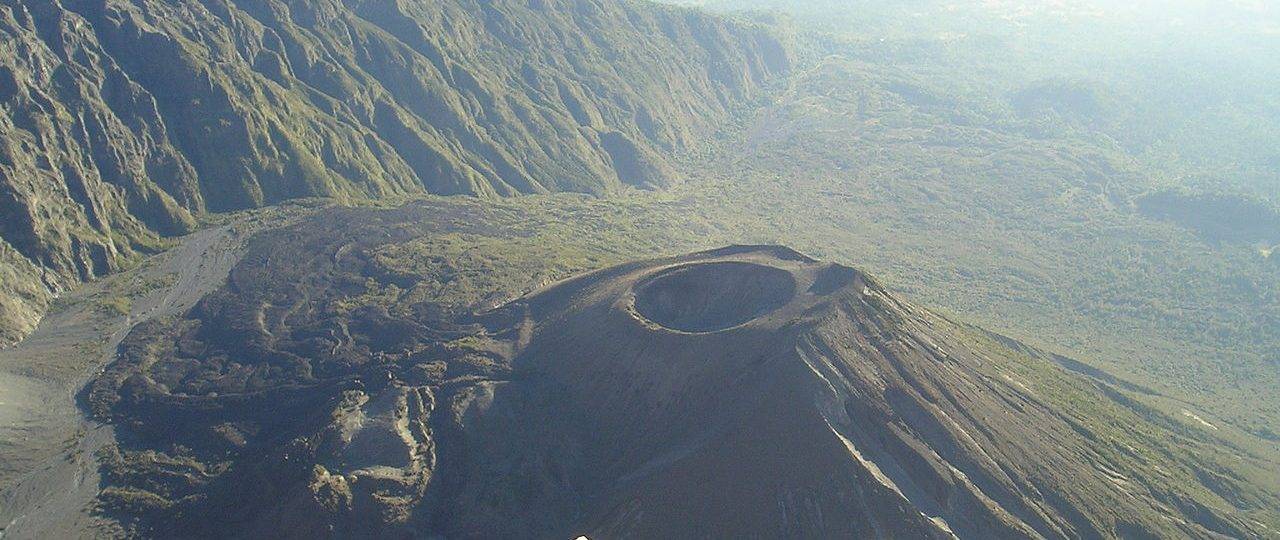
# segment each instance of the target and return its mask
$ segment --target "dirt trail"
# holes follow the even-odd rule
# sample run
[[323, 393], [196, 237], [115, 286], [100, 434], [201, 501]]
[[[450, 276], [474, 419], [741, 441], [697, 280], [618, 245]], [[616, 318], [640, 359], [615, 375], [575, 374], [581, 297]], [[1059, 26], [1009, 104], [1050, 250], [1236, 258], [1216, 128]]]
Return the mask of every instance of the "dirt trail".
[[239, 223], [205, 229], [183, 239], [180, 245], [127, 272], [87, 285], [64, 298], [29, 338], [11, 348], [0, 351], [0, 537], [8, 539], [97, 537], [109, 532], [110, 524], [92, 516], [90, 511], [99, 487], [98, 469], [94, 452], [115, 440], [111, 427], [86, 419], [76, 402], [76, 395], [92, 377], [113, 359], [119, 343], [133, 326], [152, 318], [180, 313], [223, 282], [242, 251], [244, 241], [253, 228]]

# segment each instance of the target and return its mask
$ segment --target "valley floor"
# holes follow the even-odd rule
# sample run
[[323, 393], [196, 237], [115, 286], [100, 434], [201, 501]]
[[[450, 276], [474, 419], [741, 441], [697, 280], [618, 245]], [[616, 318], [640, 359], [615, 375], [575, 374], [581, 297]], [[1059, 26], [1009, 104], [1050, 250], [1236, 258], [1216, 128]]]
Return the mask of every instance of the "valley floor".
[[80, 406], [80, 392], [115, 356], [117, 346], [134, 326], [153, 318], [179, 314], [222, 283], [238, 257], [248, 236], [264, 227], [278, 226], [283, 212], [274, 210], [229, 218], [231, 223], [211, 226], [181, 239], [177, 246], [128, 271], [86, 285], [60, 299], [31, 335], [15, 346], [0, 351], [0, 461], [0, 538], [63, 538], [95, 536], [111, 523], [93, 515], [93, 505], [100, 488], [96, 452], [115, 440], [112, 427], [87, 418]]

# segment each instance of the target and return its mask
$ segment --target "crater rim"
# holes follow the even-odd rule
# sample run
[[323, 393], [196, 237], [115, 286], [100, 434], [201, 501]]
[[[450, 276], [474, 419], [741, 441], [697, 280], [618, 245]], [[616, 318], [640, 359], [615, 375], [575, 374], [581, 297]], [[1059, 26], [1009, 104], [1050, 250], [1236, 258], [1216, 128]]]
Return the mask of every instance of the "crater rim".
[[644, 278], [632, 288], [631, 307], [634, 314], [644, 321], [671, 331], [690, 334], [708, 334], [734, 329], [765, 317], [791, 302], [797, 294], [798, 284], [792, 272], [775, 266], [745, 261], [708, 261], [687, 263], [662, 269]]

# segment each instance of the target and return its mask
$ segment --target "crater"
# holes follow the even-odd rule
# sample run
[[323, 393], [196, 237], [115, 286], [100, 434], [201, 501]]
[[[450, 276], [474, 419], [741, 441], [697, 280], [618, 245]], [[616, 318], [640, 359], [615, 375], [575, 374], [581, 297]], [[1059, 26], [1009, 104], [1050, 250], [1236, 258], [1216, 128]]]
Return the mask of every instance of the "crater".
[[716, 262], [675, 267], [651, 277], [637, 286], [635, 293], [635, 307], [638, 314], [654, 323], [673, 330], [695, 333], [713, 332], [738, 326], [775, 310], [789, 302], [795, 294], [796, 282], [789, 272], [774, 267], [742, 262]]

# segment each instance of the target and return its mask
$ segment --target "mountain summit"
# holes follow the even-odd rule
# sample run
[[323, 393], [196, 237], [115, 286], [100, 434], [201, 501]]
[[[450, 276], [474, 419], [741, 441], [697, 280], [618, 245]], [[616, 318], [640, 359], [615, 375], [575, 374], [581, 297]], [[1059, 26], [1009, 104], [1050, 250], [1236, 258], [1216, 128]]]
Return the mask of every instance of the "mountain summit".
[[[104, 508], [149, 527], [208, 535], [368, 535], [409, 533], [472, 537], [536, 536], [606, 538], [684, 536], [852, 537], [950, 537], [1261, 536], [1220, 494], [1235, 493], [1237, 478], [1195, 455], [1196, 436], [1090, 379], [1066, 372], [1030, 347], [955, 323], [901, 300], [856, 269], [816, 261], [781, 246], [742, 246], [618, 266], [560, 282], [489, 311], [451, 318], [427, 309], [350, 308], [350, 269], [359, 268], [363, 247], [346, 245], [331, 253], [290, 236], [293, 247], [261, 248], [240, 263], [229, 284], [180, 321], [139, 327], [125, 342], [121, 359], [96, 383], [91, 399], [100, 414], [125, 429], [103, 498]], [[316, 253], [314, 266], [288, 253]]]

